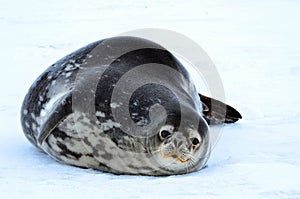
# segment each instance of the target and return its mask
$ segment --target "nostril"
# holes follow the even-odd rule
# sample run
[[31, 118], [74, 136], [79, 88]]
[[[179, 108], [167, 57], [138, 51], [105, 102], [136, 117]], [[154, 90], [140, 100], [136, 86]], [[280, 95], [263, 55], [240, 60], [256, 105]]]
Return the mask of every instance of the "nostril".
[[181, 141], [178, 143], [178, 147], [182, 145], [183, 143], [183, 141]]
[[177, 140], [175, 138], [174, 142], [175, 148], [177, 145]]

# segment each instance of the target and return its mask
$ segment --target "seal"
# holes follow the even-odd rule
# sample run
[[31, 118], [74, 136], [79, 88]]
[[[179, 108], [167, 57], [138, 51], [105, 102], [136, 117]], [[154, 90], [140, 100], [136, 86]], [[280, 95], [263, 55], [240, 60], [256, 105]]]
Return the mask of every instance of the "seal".
[[84, 168], [89, 168], [117, 174], [153, 175], [158, 176], [165, 175], [182, 174], [196, 171], [204, 167], [210, 155], [209, 125], [236, 122], [242, 116], [234, 108], [217, 100], [198, 94], [187, 70], [170, 52], [161, 46], [151, 41], [135, 37], [114, 37], [92, 43], [62, 58], [43, 72], [32, 85], [24, 99], [21, 111], [21, 123], [26, 138], [36, 147], [58, 161], [66, 164]]

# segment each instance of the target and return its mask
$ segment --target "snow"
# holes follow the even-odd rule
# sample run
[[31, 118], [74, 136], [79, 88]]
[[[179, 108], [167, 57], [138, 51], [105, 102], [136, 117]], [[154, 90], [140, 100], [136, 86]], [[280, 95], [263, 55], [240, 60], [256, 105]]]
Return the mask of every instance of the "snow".
[[[0, 0], [0, 27], [1, 31], [0, 48], [1, 52], [0, 105], [0, 198], [7, 198], [123, 198], [214, 198], [300, 198], [300, 86], [300, 38], [299, 13], [300, 2], [295, 0], [253, 1], [234, 0], [200, 1], [194, 0], [187, 2], [177, 0], [171, 1], [135, 1], [131, 0], [121, 1], [116, 0], [108, 1], [88, 0], [76, 1]], [[179, 32], [191, 38], [205, 49], [216, 64], [225, 88], [227, 102], [239, 110], [245, 118], [236, 124], [225, 126], [206, 168], [198, 172], [179, 176], [162, 177], [118, 176], [97, 171], [77, 168], [60, 164], [37, 150], [25, 139], [20, 126], [19, 115], [22, 100], [29, 87], [39, 74], [57, 60], [69, 53], [91, 42], [130, 30], [147, 27], [164, 28]]]

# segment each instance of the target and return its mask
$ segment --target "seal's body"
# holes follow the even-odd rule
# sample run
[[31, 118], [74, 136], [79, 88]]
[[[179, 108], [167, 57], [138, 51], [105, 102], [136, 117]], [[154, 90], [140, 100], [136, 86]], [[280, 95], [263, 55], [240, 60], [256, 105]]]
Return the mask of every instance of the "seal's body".
[[[24, 133], [31, 143], [57, 160], [66, 164], [120, 174], [164, 175], [179, 174], [196, 171], [204, 166], [210, 154], [209, 133], [208, 122], [215, 118], [210, 111], [211, 99], [201, 95], [200, 96], [205, 102], [201, 102], [190, 76], [181, 63], [169, 52], [157, 44], [147, 40], [133, 37], [117, 37], [93, 43], [76, 51], [60, 60], [48, 68], [35, 82], [31, 87], [24, 100], [21, 113], [21, 120]], [[218, 101], [213, 101], [218, 103], [223, 110], [228, 109], [230, 114], [224, 115], [225, 122], [234, 122], [241, 117], [234, 109]]]

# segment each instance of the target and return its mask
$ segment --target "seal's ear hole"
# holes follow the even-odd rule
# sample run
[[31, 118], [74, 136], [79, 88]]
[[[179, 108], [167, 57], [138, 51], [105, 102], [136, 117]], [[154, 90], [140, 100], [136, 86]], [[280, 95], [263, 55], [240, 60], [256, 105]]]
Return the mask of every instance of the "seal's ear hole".
[[161, 131], [160, 132], [160, 138], [163, 139], [164, 139], [170, 136], [171, 134], [171, 132], [167, 130], [163, 130]]

